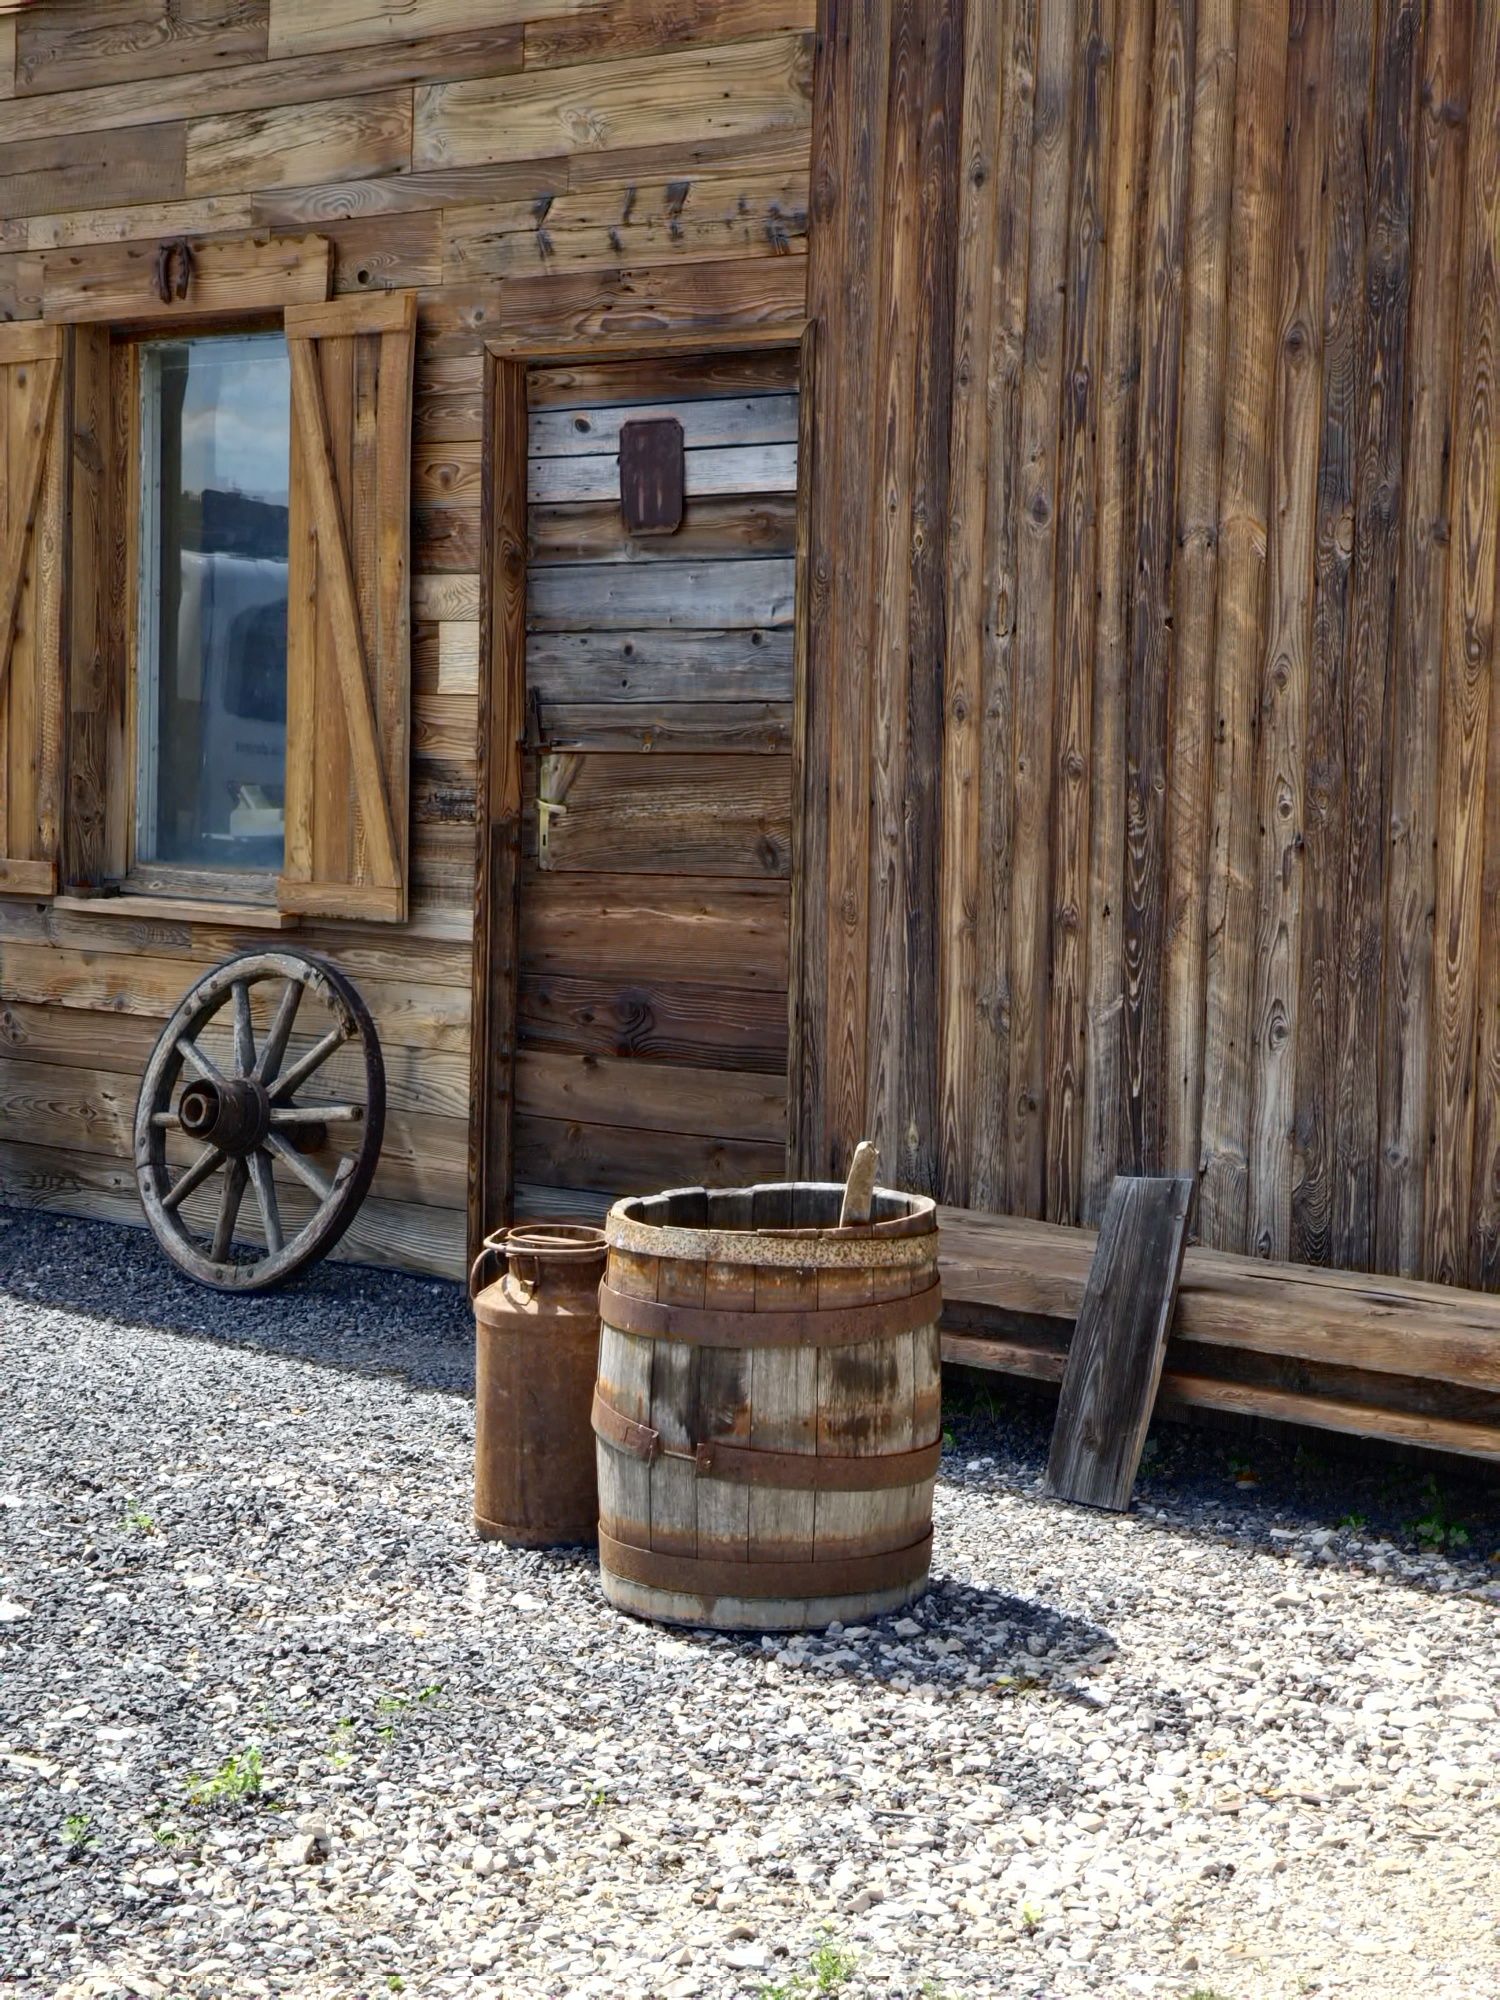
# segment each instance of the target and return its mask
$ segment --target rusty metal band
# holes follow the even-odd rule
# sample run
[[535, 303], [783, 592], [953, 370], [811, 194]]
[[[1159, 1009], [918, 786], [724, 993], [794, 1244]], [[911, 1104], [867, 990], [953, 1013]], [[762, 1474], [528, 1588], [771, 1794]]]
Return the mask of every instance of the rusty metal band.
[[630, 1419], [602, 1398], [596, 1386], [592, 1402], [591, 1423], [595, 1435], [612, 1446], [639, 1458], [648, 1463], [661, 1453], [660, 1433], [650, 1426]]
[[905, 1547], [868, 1556], [798, 1562], [742, 1562], [707, 1560], [652, 1551], [614, 1539], [601, 1524], [599, 1531], [600, 1568], [613, 1577], [663, 1591], [698, 1597], [734, 1597], [751, 1600], [833, 1598], [860, 1593], [876, 1593], [917, 1583], [928, 1574], [932, 1540], [930, 1527], [919, 1540]]
[[664, 1445], [656, 1429], [629, 1419], [594, 1391], [592, 1428], [601, 1441], [649, 1464], [661, 1456], [691, 1462], [698, 1477], [786, 1491], [856, 1493], [912, 1486], [935, 1476], [940, 1464], [942, 1445], [940, 1436], [924, 1447], [902, 1452], [851, 1457], [775, 1451], [714, 1440], [683, 1448]]
[[921, 1292], [889, 1300], [834, 1308], [760, 1312], [719, 1310], [657, 1303], [618, 1292], [606, 1282], [599, 1289], [600, 1320], [618, 1332], [714, 1347], [750, 1348], [781, 1347], [812, 1348], [844, 1345], [911, 1332], [934, 1323], [940, 1316], [942, 1301], [941, 1283], [934, 1283]]

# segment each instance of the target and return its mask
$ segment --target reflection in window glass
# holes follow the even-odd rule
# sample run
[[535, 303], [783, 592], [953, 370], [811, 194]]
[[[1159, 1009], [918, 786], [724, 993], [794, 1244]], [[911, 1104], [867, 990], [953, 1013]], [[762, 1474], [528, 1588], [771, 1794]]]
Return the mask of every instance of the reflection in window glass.
[[257, 870], [279, 868], [283, 860], [288, 566], [289, 367], [281, 334], [164, 340], [142, 348], [141, 613], [137, 706], [138, 770], [136, 849], [140, 861]]

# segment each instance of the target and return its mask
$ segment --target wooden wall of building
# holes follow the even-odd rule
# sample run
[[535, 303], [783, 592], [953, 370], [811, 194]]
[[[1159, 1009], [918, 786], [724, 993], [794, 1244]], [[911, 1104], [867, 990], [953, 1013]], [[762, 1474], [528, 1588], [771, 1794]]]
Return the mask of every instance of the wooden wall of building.
[[813, 516], [814, 634], [795, 1078], [802, 1165], [825, 1171], [868, 1129], [899, 1180], [956, 1202], [1064, 1221], [1095, 1218], [1115, 1170], [1199, 1172], [1198, 1232], [1227, 1249], [1492, 1285], [1500, 1280], [1500, 701], [1494, 689], [1500, 336], [1500, 11], [1474, 0], [968, 0], [826, 0], [814, 130], [810, 296], [821, 344]]
[[[590, 341], [607, 332], [800, 323], [803, 314], [813, 11], [810, 0], [314, 0], [43, 0], [0, 26], [0, 317], [34, 317], [83, 282], [96, 285], [164, 237], [316, 232], [333, 240], [336, 292], [410, 286], [420, 292], [413, 485], [413, 881], [411, 922], [404, 927], [308, 924], [285, 939], [333, 956], [364, 991], [385, 1044], [392, 1110], [380, 1174], [342, 1254], [455, 1274], [462, 1270], [469, 1101], [470, 941], [474, 885], [483, 343], [487, 337]], [[0, 896], [0, 1199], [139, 1220], [128, 1142], [137, 1081], [161, 1022], [200, 971], [265, 933], [61, 909]]]

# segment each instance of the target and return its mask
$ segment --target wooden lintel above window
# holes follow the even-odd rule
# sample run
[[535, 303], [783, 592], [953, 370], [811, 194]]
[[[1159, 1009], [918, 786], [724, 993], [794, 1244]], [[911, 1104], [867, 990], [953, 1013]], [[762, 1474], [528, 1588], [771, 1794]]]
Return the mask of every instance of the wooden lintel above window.
[[47, 253], [43, 259], [43, 319], [56, 322], [105, 322], [129, 325], [247, 315], [326, 301], [331, 284], [332, 244], [326, 236], [256, 236], [233, 239], [185, 239], [190, 254], [186, 294], [176, 295], [184, 265], [180, 257], [171, 264], [172, 286], [161, 286], [160, 246], [154, 242], [99, 245]]

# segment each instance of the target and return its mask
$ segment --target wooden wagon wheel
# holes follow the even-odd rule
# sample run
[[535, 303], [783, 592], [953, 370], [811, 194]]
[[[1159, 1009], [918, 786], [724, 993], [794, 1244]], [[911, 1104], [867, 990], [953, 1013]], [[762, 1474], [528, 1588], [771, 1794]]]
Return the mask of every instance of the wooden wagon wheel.
[[[381, 1149], [385, 1107], [384, 1069], [373, 1021], [355, 989], [335, 967], [301, 953], [280, 950], [237, 955], [193, 985], [159, 1038], [143, 1078], [135, 1118], [135, 1160], [140, 1197], [150, 1226], [167, 1255], [194, 1280], [220, 1290], [243, 1291], [271, 1288], [331, 1249], [350, 1224], [368, 1189]], [[341, 1050], [362, 1067], [363, 1104], [347, 1091], [328, 1101], [299, 1101], [301, 1092]], [[311, 1196], [313, 1210], [291, 1231], [283, 1222], [276, 1169], [301, 1208]], [[281, 989], [256, 1047], [255, 988]], [[207, 1226], [192, 1228], [187, 1210], [190, 1199]], [[299, 1051], [287, 1060], [295, 1033]]]

